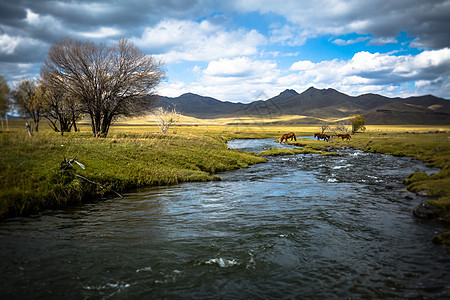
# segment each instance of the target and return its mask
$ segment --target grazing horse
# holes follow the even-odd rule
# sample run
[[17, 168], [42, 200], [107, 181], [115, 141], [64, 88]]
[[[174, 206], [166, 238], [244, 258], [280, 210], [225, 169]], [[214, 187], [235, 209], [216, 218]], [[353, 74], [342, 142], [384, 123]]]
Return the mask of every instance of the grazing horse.
[[351, 135], [347, 133], [345, 134], [338, 134], [337, 136], [343, 139], [341, 140], [344, 141], [344, 139], [347, 139], [349, 142], [351, 138]]
[[296, 142], [296, 138], [295, 133], [291, 132], [286, 134], [285, 134], [281, 137], [280, 141], [280, 145], [283, 141], [283, 139], [286, 143], [289, 138], [292, 140], [290, 141], [295, 140]]
[[316, 136], [318, 140], [323, 139], [323, 140], [328, 142], [330, 137], [331, 136], [326, 135], [328, 134], [319, 133], [315, 133], [314, 136], [315, 138]]

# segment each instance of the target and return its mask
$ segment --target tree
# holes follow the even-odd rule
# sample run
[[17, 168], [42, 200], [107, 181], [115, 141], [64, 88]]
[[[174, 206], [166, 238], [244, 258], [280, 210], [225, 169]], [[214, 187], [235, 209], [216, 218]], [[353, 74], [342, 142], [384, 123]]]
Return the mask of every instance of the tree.
[[34, 124], [34, 131], [38, 132], [39, 122], [43, 116], [42, 112], [45, 99], [45, 89], [41, 86], [36, 84], [36, 80], [23, 80], [12, 93], [12, 97], [14, 101], [14, 104], [17, 109], [19, 114], [32, 120]]
[[349, 120], [352, 126], [352, 133], [354, 133], [358, 131], [359, 130], [365, 131], [366, 130], [365, 125], [365, 119], [362, 115], [358, 114], [354, 114], [350, 116], [349, 115]]
[[62, 136], [66, 132], [70, 132], [73, 126], [75, 131], [77, 131], [76, 122], [80, 119], [81, 113], [80, 105], [76, 99], [72, 97], [68, 91], [64, 89], [59, 86], [47, 86], [46, 91], [47, 95], [45, 105], [45, 112], [44, 116], [49, 122], [50, 127], [56, 132], [60, 132]]
[[91, 120], [92, 131], [95, 137], [106, 137], [111, 124], [120, 116], [132, 116], [144, 113], [149, 105], [144, 96], [151, 95], [155, 88], [163, 78], [164, 74], [161, 62], [157, 62], [152, 56], [146, 54], [129, 41], [121, 38], [115, 45], [109, 47], [104, 43], [97, 45], [91, 42], [86, 42], [69, 39], [65, 39], [52, 45], [49, 52], [48, 57], [41, 69], [41, 76], [47, 86], [63, 88], [70, 92], [70, 96], [78, 100], [84, 112], [88, 114]]
[[350, 131], [349, 126], [349, 122], [348, 120], [344, 120], [339, 122], [334, 125], [334, 131], [335, 135], [339, 134], [343, 134], [351, 132]]
[[152, 110], [150, 114], [155, 120], [159, 128], [161, 133], [166, 133], [169, 128], [174, 124], [179, 121], [180, 115], [175, 106], [171, 108], [173, 109], [164, 109], [163, 107], [159, 107]]
[[322, 135], [325, 131], [330, 129], [330, 127], [328, 123], [323, 122], [323, 123], [320, 124], [319, 127], [321, 131], [321, 133]]
[[6, 81], [3, 76], [0, 75], [0, 118], [2, 118], [1, 125], [2, 123], [2, 131], [3, 129], [3, 117], [7, 116], [6, 117], [6, 121], [8, 125], [7, 113], [9, 110], [11, 102], [10, 99], [10, 90]]

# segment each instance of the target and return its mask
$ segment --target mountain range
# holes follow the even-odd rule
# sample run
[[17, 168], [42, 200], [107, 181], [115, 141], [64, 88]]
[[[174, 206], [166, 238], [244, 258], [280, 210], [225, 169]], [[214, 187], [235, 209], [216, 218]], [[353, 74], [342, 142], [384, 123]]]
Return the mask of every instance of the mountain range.
[[152, 101], [152, 107], [162, 106], [166, 108], [174, 105], [181, 114], [203, 119], [219, 118], [254, 117], [266, 120], [278, 118], [285, 116], [295, 116], [282, 123], [297, 124], [317, 124], [326, 119], [336, 121], [352, 114], [360, 114], [364, 116], [367, 124], [390, 125], [404, 124], [425, 125], [450, 125], [450, 100], [429, 95], [405, 98], [391, 98], [376, 94], [366, 94], [358, 96], [350, 96], [330, 88], [326, 89], [318, 89], [311, 87], [299, 94], [294, 90], [288, 89], [276, 96], [266, 100], [260, 100], [249, 103], [238, 103], [219, 100], [190, 93], [184, 94], [175, 98], [160, 96]]

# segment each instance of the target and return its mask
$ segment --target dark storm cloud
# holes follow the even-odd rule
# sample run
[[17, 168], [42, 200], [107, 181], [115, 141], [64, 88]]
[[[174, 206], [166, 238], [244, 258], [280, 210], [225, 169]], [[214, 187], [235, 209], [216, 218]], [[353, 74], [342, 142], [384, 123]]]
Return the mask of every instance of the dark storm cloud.
[[401, 32], [406, 31], [409, 36], [418, 38], [414, 46], [430, 49], [437, 49], [450, 46], [450, 35], [448, 34], [450, 26], [450, 0], [397, 0], [393, 1], [379, 0], [325, 0], [321, 1], [313, 0], [303, 0], [300, 6], [297, 0], [285, 0], [281, 6], [277, 1], [270, 0], [248, 1], [234, 0], [234, 6], [242, 12], [249, 12], [258, 11], [264, 13], [273, 13], [285, 17], [290, 23], [298, 26], [298, 31], [308, 33], [307, 37], [314, 37], [325, 34], [339, 35], [353, 33], [364, 35], [369, 34], [377, 38], [389, 38], [395, 37]]
[[434, 49], [438, 49], [450, 46], [450, 35], [448, 34], [450, 27], [450, 1], [434, 1], [436, 0], [422, 1], [399, 0], [397, 1], [391, 1], [373, 2], [365, 8], [365, 12], [359, 11], [360, 14], [364, 14], [363, 20], [367, 20], [367, 25], [366, 30], [376, 36], [384, 37], [397, 35], [400, 31], [406, 31], [410, 37], [418, 37], [413, 46], [421, 48]]
[[209, 1], [197, 0], [184, 1], [180, 0], [167, 0], [145, 1], [140, 0], [114, 1], [103, 0], [95, 1], [89, 1], [19, 0], [8, 1], [0, 1], [0, 61], [4, 73], [6, 69], [6, 63], [32, 63], [44, 61], [50, 45], [62, 38], [69, 36], [80, 39], [86, 38], [97, 41], [108, 41], [122, 37], [129, 37], [140, 36], [144, 28], [153, 26], [163, 19], [181, 19], [200, 18], [204, 14], [208, 15], [208, 10], [214, 2]]

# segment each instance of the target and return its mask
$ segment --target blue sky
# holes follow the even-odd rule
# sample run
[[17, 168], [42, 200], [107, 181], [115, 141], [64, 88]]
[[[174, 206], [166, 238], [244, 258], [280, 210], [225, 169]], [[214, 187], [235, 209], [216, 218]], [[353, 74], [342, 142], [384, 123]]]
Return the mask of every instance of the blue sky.
[[174, 97], [189, 92], [224, 100], [246, 102], [274, 96], [286, 89], [294, 89], [301, 92], [311, 86], [318, 88], [333, 88], [353, 96], [368, 93], [376, 93], [391, 97], [404, 97], [428, 94], [450, 99], [450, 0], [398, 0], [394, 1], [327, 0], [241, 0], [219, 1], [195, 0], [154, 0], [98, 1], [82, 0], [67, 1], [57, 0], [0, 0], [0, 72], [12, 87], [21, 80], [37, 78], [50, 46], [55, 42], [67, 36], [77, 39], [113, 43], [123, 37], [130, 39], [141, 49], [165, 62], [167, 79], [157, 89], [158, 94]]

